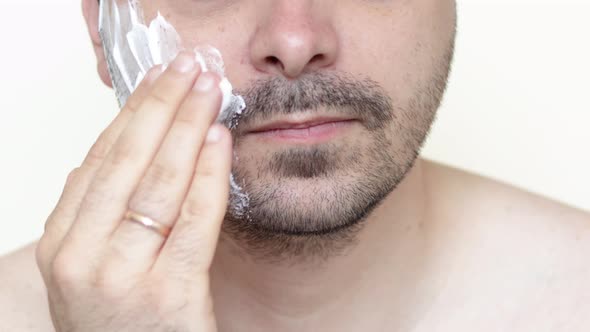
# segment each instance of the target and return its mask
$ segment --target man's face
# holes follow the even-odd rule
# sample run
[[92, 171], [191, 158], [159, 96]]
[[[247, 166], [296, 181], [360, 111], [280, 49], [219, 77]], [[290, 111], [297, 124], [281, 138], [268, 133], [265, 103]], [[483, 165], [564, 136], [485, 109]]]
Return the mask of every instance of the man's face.
[[[203, 43], [213, 45], [223, 53], [227, 75], [237, 91], [245, 97], [248, 108], [234, 133], [234, 171], [237, 181], [249, 196], [250, 208], [248, 214], [240, 215], [232, 208], [228, 214], [229, 229], [242, 234], [256, 234], [258, 239], [275, 234], [306, 236], [333, 233], [359, 223], [402, 179], [413, 163], [429, 129], [444, 90], [452, 56], [455, 33], [455, 2], [450, 0], [194, 0], [141, 0], [147, 20], [153, 18], [158, 10], [176, 27], [187, 49]], [[293, 126], [311, 128], [305, 129], [260, 131]], [[325, 120], [332, 124], [309, 127]]]

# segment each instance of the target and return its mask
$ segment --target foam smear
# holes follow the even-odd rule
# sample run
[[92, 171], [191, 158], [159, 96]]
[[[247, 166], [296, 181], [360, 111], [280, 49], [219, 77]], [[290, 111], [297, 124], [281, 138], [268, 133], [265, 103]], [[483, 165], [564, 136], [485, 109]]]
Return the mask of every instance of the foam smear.
[[[176, 30], [160, 13], [147, 25], [145, 21], [142, 8], [138, 0], [101, 0], [99, 14], [99, 30], [107, 63], [113, 86], [120, 107], [124, 106], [129, 97], [137, 87], [149, 69], [156, 65], [162, 65], [166, 67], [176, 56], [180, 51], [185, 50], [180, 37]], [[208, 45], [201, 45], [194, 49], [196, 60], [201, 66], [204, 72], [211, 71], [217, 73], [222, 79], [219, 86], [223, 96], [217, 120], [232, 129], [237, 125], [239, 118], [246, 106], [243, 98], [232, 93], [233, 87], [225, 75], [224, 63], [220, 51], [213, 47]], [[231, 189], [230, 196], [230, 208], [239, 215], [246, 213], [249, 205], [249, 197], [236, 182], [232, 174], [230, 178]]]
[[[176, 30], [160, 13], [147, 26], [144, 20], [143, 13], [138, 0], [104, 0], [100, 5], [99, 29], [113, 84], [120, 106], [124, 105], [129, 96], [139, 84], [144, 76], [151, 67], [162, 64], [165, 68], [176, 56], [180, 51], [185, 50], [180, 37]], [[241, 113], [245, 108], [244, 98], [232, 94], [232, 85], [225, 76], [224, 63], [220, 52], [212, 46], [203, 45], [195, 47], [196, 60], [202, 67], [204, 72], [211, 71], [218, 73], [222, 78], [220, 85], [223, 97], [218, 120], [228, 119]]]

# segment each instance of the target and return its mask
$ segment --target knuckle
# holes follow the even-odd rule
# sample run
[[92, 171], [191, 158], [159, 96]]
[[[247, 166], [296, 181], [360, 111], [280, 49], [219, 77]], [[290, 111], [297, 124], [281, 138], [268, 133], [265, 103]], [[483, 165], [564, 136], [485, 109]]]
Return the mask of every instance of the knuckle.
[[79, 180], [83, 173], [81, 167], [76, 167], [68, 173], [66, 181], [66, 185], [67, 187], [70, 186], [75, 185]]
[[79, 264], [79, 260], [75, 256], [66, 251], [60, 251], [55, 257], [51, 265], [51, 276], [53, 281], [63, 289], [65, 288], [69, 289], [78, 287], [84, 280], [85, 274], [83, 270], [82, 264]]
[[141, 103], [141, 101], [139, 97], [136, 93], [133, 93], [128, 99], [124, 106], [122, 110], [122, 112], [136, 113]]
[[153, 89], [148, 95], [146, 98], [146, 103], [156, 108], [156, 109], [161, 108], [166, 108], [170, 106], [172, 102], [168, 99], [170, 98], [163, 93], [162, 93], [160, 89]]
[[97, 207], [102, 206], [110, 206], [117, 205], [119, 201], [118, 197], [111, 192], [108, 187], [108, 184], [105, 179], [98, 178], [97, 176], [95, 185], [90, 188], [85, 195], [81, 203], [80, 210], [90, 209], [91, 210]]
[[198, 167], [195, 173], [196, 176], [198, 181], [212, 181], [209, 179], [215, 178], [217, 177], [219, 172], [217, 168], [213, 165], [206, 162], [205, 161], [205, 165], [200, 165], [202, 166]]
[[208, 112], [203, 111], [204, 106], [197, 102], [195, 99], [199, 99], [203, 97], [199, 96], [188, 96], [181, 108], [176, 115], [175, 120], [176, 124], [181, 126], [180, 127], [189, 130], [195, 130], [195, 124], [201, 121], [205, 121], [204, 119], [207, 115]]
[[43, 235], [39, 240], [36, 246], [35, 251], [35, 258], [37, 266], [41, 269], [42, 272], [45, 272], [48, 260], [49, 260], [51, 247], [47, 235]]
[[189, 195], [183, 204], [182, 203], [179, 219], [184, 221], [191, 222], [198, 222], [198, 221], [208, 217], [208, 210], [206, 206], [204, 206], [203, 202], [195, 197]]
[[108, 154], [113, 143], [108, 139], [108, 132], [104, 131], [95, 142], [90, 149], [85, 159], [84, 163], [92, 167], [96, 167], [100, 166]]
[[198, 121], [198, 117], [194, 111], [195, 110], [184, 110], [178, 112], [175, 121], [175, 126], [180, 129], [180, 131], [188, 133], [195, 128], [195, 125]]
[[138, 147], [130, 142], [124, 140], [119, 142], [113, 146], [110, 152], [109, 161], [112, 167], [117, 167], [131, 163], [139, 159], [140, 152]]
[[176, 214], [178, 210], [178, 200], [174, 195], [170, 195], [170, 188], [176, 187], [175, 183], [179, 181], [180, 175], [175, 169], [153, 163], [146, 173], [139, 186], [129, 201], [129, 208], [135, 211], [141, 211], [145, 213], [149, 213], [151, 217], [156, 218], [162, 222], [171, 218], [171, 213]]
[[[60, 215], [62, 212], [63, 207], [61, 207], [59, 203], [58, 204], [51, 213], [46, 220], [44, 224], [44, 232], [43, 234], [45, 238], [48, 234], [55, 232], [55, 226], [57, 222], [55, 218], [56, 215]], [[41, 240], [43, 237], [40, 240], [41, 243]]]
[[85, 175], [80, 166], [71, 171], [68, 175], [61, 195], [57, 203], [45, 222], [44, 227], [44, 231], [57, 231], [60, 229], [54, 225], [64, 224], [61, 220], [72, 218], [77, 211], [78, 204], [80, 200], [80, 195], [79, 195], [84, 188], [85, 179], [84, 178]]
[[124, 112], [132, 113], [136, 113], [138, 108], [140, 104], [140, 102], [137, 97], [135, 97], [132, 95], [127, 101], [125, 105], [121, 111]]
[[170, 164], [163, 164], [162, 162], [154, 161], [145, 176], [145, 181], [152, 187], [158, 188], [164, 186], [169, 186], [175, 184], [179, 180], [180, 174], [179, 170], [174, 166]]

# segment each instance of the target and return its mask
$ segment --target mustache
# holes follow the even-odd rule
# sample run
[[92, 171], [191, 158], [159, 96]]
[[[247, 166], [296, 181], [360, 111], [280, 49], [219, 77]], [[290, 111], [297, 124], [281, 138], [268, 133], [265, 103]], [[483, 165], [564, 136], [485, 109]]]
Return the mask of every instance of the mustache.
[[283, 115], [287, 115], [300, 112], [317, 112], [321, 109], [323, 115], [333, 115], [344, 116], [359, 119], [368, 130], [376, 130], [382, 128], [394, 118], [395, 114], [392, 101], [383, 88], [376, 82], [367, 77], [358, 78], [346, 73], [320, 73], [316, 72], [302, 75], [298, 80], [289, 80], [283, 77], [274, 77], [256, 80], [243, 90], [234, 91], [243, 97], [246, 103], [246, 108], [240, 116], [237, 122], [237, 130], [241, 127], [249, 127], [256, 123]]

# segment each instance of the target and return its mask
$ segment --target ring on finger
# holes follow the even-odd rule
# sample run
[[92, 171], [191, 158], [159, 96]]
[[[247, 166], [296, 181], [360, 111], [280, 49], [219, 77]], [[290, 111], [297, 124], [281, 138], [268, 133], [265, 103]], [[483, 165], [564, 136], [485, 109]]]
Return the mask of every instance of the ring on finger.
[[171, 227], [165, 225], [161, 223], [156, 221], [149, 217], [136, 212], [131, 210], [128, 210], [125, 215], [125, 220], [135, 222], [151, 230], [152, 230], [166, 238], [170, 233]]

